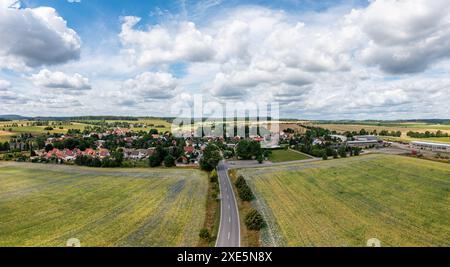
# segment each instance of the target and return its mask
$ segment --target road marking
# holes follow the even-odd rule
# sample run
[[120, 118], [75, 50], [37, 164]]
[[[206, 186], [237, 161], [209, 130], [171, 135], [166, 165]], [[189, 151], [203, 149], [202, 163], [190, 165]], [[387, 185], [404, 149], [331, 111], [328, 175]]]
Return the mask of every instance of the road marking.
[[228, 232], [228, 241], [230, 238], [230, 232]]
[[227, 195], [227, 199], [229, 199], [229, 195]]
[[229, 216], [229, 221], [231, 224], [231, 216]]
[[231, 207], [232, 206], [228, 205], [228, 209], [231, 209]]

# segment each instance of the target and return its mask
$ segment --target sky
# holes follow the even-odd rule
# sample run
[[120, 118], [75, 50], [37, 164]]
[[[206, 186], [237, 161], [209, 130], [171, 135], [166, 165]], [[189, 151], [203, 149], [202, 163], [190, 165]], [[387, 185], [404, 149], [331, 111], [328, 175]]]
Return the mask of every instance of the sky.
[[202, 95], [204, 102], [233, 103], [279, 103], [281, 117], [304, 119], [417, 119], [450, 118], [450, 5], [448, 0], [343, 0], [339, 1], [289, 0], [272, 1], [254, 0], [151, 1], [133, 0], [0, 0], [0, 114], [15, 114], [33, 116], [127, 115], [134, 116], [178, 116], [181, 110], [192, 106], [196, 95]]

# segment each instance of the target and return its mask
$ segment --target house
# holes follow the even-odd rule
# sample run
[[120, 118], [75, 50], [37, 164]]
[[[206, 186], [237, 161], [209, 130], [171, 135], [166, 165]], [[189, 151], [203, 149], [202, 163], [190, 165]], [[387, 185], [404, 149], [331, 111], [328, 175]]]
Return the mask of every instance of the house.
[[123, 149], [124, 157], [125, 159], [138, 160], [140, 160], [146, 158], [150, 156], [154, 153], [155, 149], [156, 148], [142, 149], [129, 149], [125, 148]]
[[98, 154], [99, 158], [103, 159], [103, 158], [111, 156], [110, 155], [110, 153], [108, 149], [100, 149], [98, 152]]
[[194, 153], [195, 149], [193, 146], [185, 146], [184, 149], [184, 151], [186, 154], [190, 154]]
[[357, 135], [353, 137], [354, 141], [378, 141], [378, 137], [374, 135]]

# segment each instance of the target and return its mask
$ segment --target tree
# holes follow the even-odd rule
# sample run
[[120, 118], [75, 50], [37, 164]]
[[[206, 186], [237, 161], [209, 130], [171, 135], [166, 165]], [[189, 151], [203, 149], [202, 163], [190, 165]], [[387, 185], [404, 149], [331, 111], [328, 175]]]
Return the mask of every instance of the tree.
[[252, 159], [252, 158], [257, 156], [257, 155], [262, 153], [261, 148], [261, 146], [259, 142], [247, 140], [242, 140], [237, 144], [236, 153], [239, 158], [246, 160]]
[[161, 165], [161, 161], [159, 157], [158, 152], [154, 151], [156, 152], [152, 154], [149, 158], [149, 166], [153, 168], [156, 167], [160, 166]]
[[262, 164], [264, 160], [264, 157], [262, 153], [261, 153], [257, 155], [256, 159], [260, 165], [261, 164]]
[[239, 176], [235, 183], [235, 185], [237, 189], [239, 197], [244, 201], [250, 201], [254, 199], [254, 196], [251, 190], [251, 189], [246, 182], [244, 177], [243, 176]]
[[248, 229], [251, 230], [259, 230], [265, 227], [265, 222], [262, 216], [256, 209], [252, 209], [246, 216], [245, 219], [245, 223]]
[[345, 147], [343, 147], [343, 146], [339, 148], [338, 151], [339, 156], [343, 158], [347, 157], [347, 153]]
[[53, 145], [51, 144], [47, 144], [45, 147], [45, 151], [48, 152], [54, 149]]
[[112, 153], [112, 157], [113, 157], [117, 165], [120, 166], [122, 165], [124, 158], [123, 150], [121, 149], [120, 149], [116, 150], [116, 151]]
[[174, 167], [176, 165], [175, 162], [175, 158], [170, 155], [167, 155], [164, 159], [164, 166], [170, 168], [170, 167]]
[[334, 159], [337, 159], [338, 157], [338, 152], [337, 151], [333, 149], [333, 154], [332, 155]]
[[222, 158], [220, 154], [219, 148], [215, 145], [213, 144], [209, 144], [205, 149], [203, 156], [199, 162], [201, 169], [208, 171], [211, 171], [215, 169]]

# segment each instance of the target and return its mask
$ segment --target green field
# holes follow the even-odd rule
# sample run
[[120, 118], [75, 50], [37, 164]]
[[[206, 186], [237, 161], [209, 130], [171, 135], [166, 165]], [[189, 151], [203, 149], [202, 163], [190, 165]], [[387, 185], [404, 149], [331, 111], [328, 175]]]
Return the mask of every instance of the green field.
[[274, 163], [292, 161], [309, 159], [310, 157], [307, 156], [307, 155], [290, 150], [286, 150], [282, 149], [284, 150], [271, 150], [271, 154], [269, 156], [269, 161], [274, 162]]
[[208, 184], [207, 176], [203, 172], [192, 169], [94, 169], [66, 166], [8, 163], [0, 163], [0, 247], [9, 246], [65, 246], [68, 238], [78, 238], [83, 246], [196, 246], [199, 240], [198, 233], [204, 222]]
[[262, 233], [263, 244], [283, 246], [365, 246], [368, 239], [373, 238], [379, 239], [383, 246], [450, 246], [450, 164], [429, 161], [405, 157], [384, 155], [368, 155], [361, 157], [263, 168], [239, 170], [239, 174], [244, 175], [255, 193], [257, 201], [253, 204], [261, 211], [268, 222], [268, 226]]

